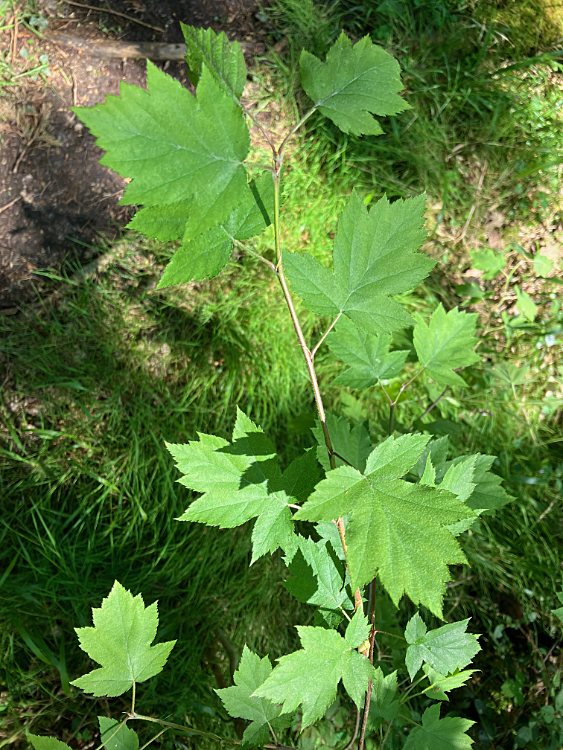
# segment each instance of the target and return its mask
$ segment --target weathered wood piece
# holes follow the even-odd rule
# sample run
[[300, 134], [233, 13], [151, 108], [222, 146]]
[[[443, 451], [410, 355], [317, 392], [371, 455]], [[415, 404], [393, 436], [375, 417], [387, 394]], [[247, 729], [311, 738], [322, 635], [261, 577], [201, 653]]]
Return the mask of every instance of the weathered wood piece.
[[[186, 55], [186, 44], [171, 44], [156, 42], [133, 42], [88, 40], [60, 33], [54, 32], [45, 36], [47, 41], [71, 47], [90, 56], [105, 58], [136, 59], [146, 58], [157, 61], [174, 60], [182, 60]], [[262, 43], [252, 42], [239, 42], [244, 55], [260, 54], [266, 50], [266, 46]]]

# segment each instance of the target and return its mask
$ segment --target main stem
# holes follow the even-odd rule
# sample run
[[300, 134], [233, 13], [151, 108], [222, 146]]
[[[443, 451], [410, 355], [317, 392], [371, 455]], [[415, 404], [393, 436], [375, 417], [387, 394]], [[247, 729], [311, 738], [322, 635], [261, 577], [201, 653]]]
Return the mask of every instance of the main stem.
[[280, 185], [281, 159], [275, 159], [275, 171], [273, 176], [274, 184], [274, 227], [276, 262], [276, 270], [282, 289], [307, 367], [312, 386], [326, 446], [329, 456], [331, 469], [336, 468], [336, 461], [333, 447], [326, 422], [326, 416], [311, 353], [308, 347], [295, 310], [284, 272], [281, 252], [280, 229]]
[[[274, 231], [276, 262], [276, 271], [305, 360], [312, 385], [316, 404], [320, 420], [331, 469], [336, 469], [336, 456], [326, 422], [326, 416], [314, 365], [314, 356], [307, 345], [293, 302], [284, 272], [280, 236], [280, 181], [282, 160], [281, 156], [277, 155], [274, 160], [275, 170], [273, 175], [274, 185]], [[337, 524], [346, 558], [347, 556], [347, 546], [345, 540], [345, 530], [343, 517], [337, 519]], [[359, 588], [355, 593], [355, 609], [362, 608], [362, 598]]]
[[[371, 627], [369, 640], [370, 644], [369, 651], [369, 659], [372, 665], [374, 660], [374, 647], [376, 631], [375, 626], [375, 603], [377, 587], [377, 579], [374, 579], [369, 585], [368, 605], [371, 609]], [[371, 679], [368, 682], [368, 688], [365, 701], [361, 733], [359, 743], [359, 750], [364, 750], [364, 745], [373, 687], [373, 683]]]
[[[274, 159], [275, 169], [273, 174], [274, 190], [274, 233], [276, 264], [276, 271], [293, 324], [306, 364], [313, 389], [316, 404], [326, 446], [328, 453], [331, 470], [336, 469], [336, 457], [326, 422], [326, 416], [314, 366], [314, 356], [316, 348], [312, 354], [307, 344], [293, 303], [284, 272], [281, 248], [280, 229], [280, 182], [284, 141], [279, 151], [274, 153]], [[369, 703], [371, 696], [372, 684], [370, 679], [362, 726], [362, 734], [359, 747], [363, 746], [369, 711]], [[344, 521], [341, 516], [337, 521], [337, 525], [345, 554], [347, 559], [347, 547], [345, 539], [345, 532]], [[361, 593], [359, 588], [355, 593], [355, 609], [363, 608]], [[371, 652], [371, 658], [373, 662], [373, 637], [372, 635]]]

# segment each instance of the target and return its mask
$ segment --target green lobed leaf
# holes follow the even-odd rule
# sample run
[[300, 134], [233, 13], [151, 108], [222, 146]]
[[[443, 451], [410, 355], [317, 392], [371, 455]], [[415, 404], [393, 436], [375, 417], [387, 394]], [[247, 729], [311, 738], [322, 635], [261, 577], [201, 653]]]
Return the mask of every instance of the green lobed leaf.
[[431, 456], [427, 454], [427, 460], [425, 468], [423, 473], [420, 479], [420, 484], [432, 487], [436, 487], [436, 471], [432, 463]]
[[[446, 489], [456, 495], [459, 500], [466, 502], [473, 493], [477, 485], [474, 481], [474, 476], [475, 466], [479, 457], [478, 454], [467, 457], [460, 457], [450, 462], [447, 462], [442, 469], [445, 473], [442, 480], [438, 485], [441, 489]], [[455, 524], [448, 525], [448, 530], [456, 537], [471, 528], [477, 518], [484, 509], [475, 509], [475, 517], [463, 519]], [[420, 482], [424, 483], [423, 478]]]
[[[223, 528], [239, 526], [253, 518], [257, 518], [252, 535], [253, 552], [252, 562], [268, 552], [272, 553], [280, 546], [291, 559], [297, 549], [297, 537], [294, 532], [292, 516], [289, 505], [294, 499], [285, 490], [297, 488], [293, 469], [288, 467], [286, 479], [282, 476], [274, 446], [259, 427], [254, 424], [242, 411], [238, 410], [232, 443], [212, 435], [199, 434], [199, 440], [183, 445], [166, 444], [176, 461], [177, 468], [185, 475], [178, 481], [193, 490], [204, 494], [194, 501], [178, 520], [195, 521]], [[313, 481], [318, 475], [318, 467], [313, 470]], [[303, 486], [303, 478], [299, 487]]]
[[479, 457], [478, 454], [466, 457], [461, 457], [451, 462], [442, 480], [439, 485], [440, 488], [445, 489], [453, 493], [461, 501], [466, 502], [473, 493], [477, 485], [474, 481], [475, 468]]
[[[420, 480], [421, 484], [451, 491], [460, 501], [465, 502], [470, 497], [477, 485], [473, 482], [474, 469], [478, 456], [461, 457], [450, 462], [440, 461], [438, 472], [434, 466], [430, 454], [428, 454], [426, 467]], [[473, 525], [481, 510], [476, 510], [473, 517], [465, 518], [453, 524], [449, 524], [445, 527], [456, 537], [468, 529]]]
[[385, 677], [380, 667], [375, 670], [375, 677], [372, 682], [372, 692], [369, 713], [369, 723], [372, 729], [377, 729], [382, 720], [387, 721], [392, 721], [397, 717], [400, 706], [399, 696], [397, 688], [397, 672], [396, 670]]
[[429, 442], [418, 460], [416, 470], [419, 476], [422, 476], [426, 468], [428, 456], [431, 458], [432, 464], [437, 471], [438, 482], [445, 472], [445, 468], [440, 476], [440, 467], [446, 465], [449, 449], [449, 439], [446, 434], [445, 436], [432, 440]]
[[336, 377], [332, 383], [356, 389], [363, 389], [374, 385], [380, 380], [388, 380], [398, 376], [405, 363], [409, 351], [389, 351], [392, 340], [392, 336], [388, 334], [370, 335], [360, 330], [347, 318], [342, 318], [333, 331], [328, 335], [326, 342], [333, 354], [344, 362], [349, 368]]
[[293, 460], [284, 472], [282, 478], [283, 488], [287, 495], [295, 499], [298, 504], [302, 504], [310, 496], [321, 477], [321, 471], [314, 448], [310, 448], [305, 453]]
[[373, 334], [386, 333], [411, 325], [411, 319], [402, 306], [390, 297], [410, 290], [419, 284], [428, 274], [436, 262], [418, 251], [425, 240], [424, 219], [425, 199], [424, 195], [412, 199], [398, 200], [391, 204], [385, 196], [375, 203], [369, 212], [360, 197], [353, 192], [340, 218], [334, 242], [333, 259], [333, 272], [307, 254], [284, 252], [283, 257], [285, 271], [295, 293], [302, 298], [306, 307], [314, 313], [335, 316], [342, 312], [365, 332]]
[[435, 704], [426, 709], [422, 717], [422, 726], [412, 729], [404, 746], [404, 750], [469, 750], [474, 742], [465, 732], [476, 722], [466, 719], [446, 717], [440, 720], [440, 704]]
[[356, 650], [365, 640], [369, 631], [369, 624], [362, 612], [358, 610], [347, 627], [345, 639], [337, 631], [316, 627], [297, 627], [303, 649], [280, 658], [278, 664], [262, 686], [253, 694], [282, 704], [282, 713], [293, 712], [301, 704], [303, 708], [302, 728], [307, 727], [323, 716], [336, 697], [338, 683], [342, 680], [346, 690], [358, 708], [362, 707], [369, 679], [374, 679], [375, 671], [368, 659]]
[[251, 748], [263, 745], [271, 738], [270, 731], [270, 725], [275, 729], [280, 729], [288, 726], [287, 717], [280, 717], [281, 708], [268, 700], [254, 695], [255, 691], [263, 684], [272, 672], [272, 667], [268, 657], [261, 658], [248, 649], [245, 644], [239, 666], [233, 677], [235, 685], [227, 688], [214, 690], [221, 699], [226, 710], [230, 716], [244, 719], [251, 722], [245, 730], [242, 739], [242, 749]]
[[201, 77], [204, 66], [209, 70], [215, 81], [221, 88], [225, 92], [232, 95], [237, 101], [241, 98], [246, 80], [247, 72], [243, 53], [237, 41], [230, 43], [224, 31], [218, 34], [211, 29], [198, 28], [181, 23], [182, 30], [186, 44], [186, 61], [189, 68], [190, 78], [193, 84], [197, 85]]
[[423, 664], [423, 670], [430, 683], [430, 685], [422, 691], [428, 696], [435, 700], [450, 702], [447, 693], [464, 685], [471, 676], [479, 670], [472, 669], [460, 671], [456, 670], [452, 675], [446, 677], [433, 669], [427, 664]]
[[226, 220], [239, 202], [245, 198], [248, 177], [242, 164], [249, 151], [249, 133], [241, 110], [229, 95], [223, 92], [204, 65], [198, 85], [196, 98], [178, 82], [147, 60], [147, 90], [122, 83], [120, 96], [107, 96], [105, 102], [90, 108], [72, 108], [97, 138], [96, 144], [107, 152], [100, 162], [131, 180], [121, 202], [164, 209], [162, 217], [155, 211], [143, 214], [135, 221], [134, 227], [151, 235], [170, 238], [183, 236], [185, 242]]
[[461, 548], [445, 526], [476, 514], [450, 492], [404, 481], [399, 478], [417, 463], [427, 441], [427, 436], [405, 435], [398, 439], [389, 438], [369, 456], [365, 476], [351, 466], [344, 466], [332, 471], [318, 484], [310, 498], [295, 515], [297, 520], [325, 521], [349, 514], [346, 535], [349, 567], [353, 588], [360, 587], [370, 582], [377, 574], [396, 605], [404, 592], [416, 603], [420, 602], [440, 617], [445, 583], [449, 578], [448, 565], [466, 561]]
[[506, 265], [506, 259], [503, 252], [498, 253], [490, 249], [479, 251], [474, 251], [470, 253], [473, 267], [484, 272], [483, 279], [489, 280], [494, 278], [503, 271]]
[[428, 632], [426, 626], [417, 612], [408, 623], [405, 632], [405, 638], [409, 645], [406, 656], [406, 665], [412, 682], [424, 662], [428, 663], [432, 668], [441, 674], [446, 676], [467, 666], [481, 649], [476, 636], [465, 632], [470, 619], [448, 624]]
[[[332, 521], [328, 522], [321, 522], [316, 524], [315, 528], [321, 539], [326, 540], [332, 547], [338, 558], [343, 561], [345, 560], [345, 553], [341, 542], [340, 533], [336, 524]], [[346, 526], [347, 518], [343, 518], [345, 524]]]
[[162, 671], [176, 640], [151, 646], [156, 635], [158, 623], [157, 601], [145, 608], [141, 594], [134, 596], [116, 580], [108, 596], [103, 600], [101, 608], [92, 608], [94, 627], [76, 628], [80, 646], [100, 667], [70, 683], [97, 697], [105, 696], [114, 697], [121, 695], [131, 688], [134, 683], [145, 681]]
[[348, 601], [348, 596], [344, 587], [344, 572], [342, 564], [338, 558], [332, 551], [332, 545], [327, 547], [327, 540], [316, 542], [309, 538], [298, 537], [299, 549], [288, 564], [288, 569], [292, 577], [283, 582], [284, 587], [299, 601], [326, 609], [335, 610], [344, 605]]
[[529, 366], [525, 365], [518, 366], [510, 363], [500, 362], [493, 368], [492, 372], [494, 376], [501, 384], [512, 388], [517, 385], [521, 385], [525, 383], [529, 372]]
[[71, 750], [70, 746], [63, 742], [53, 737], [40, 736], [29, 733], [27, 737], [35, 750]]
[[502, 486], [503, 479], [489, 470], [495, 460], [495, 456], [477, 454], [474, 467], [473, 480], [476, 486], [472, 493], [466, 502], [470, 508], [489, 514], [501, 508], [514, 499], [512, 496], [508, 495]]
[[113, 718], [103, 717], [98, 717], [100, 732], [100, 739], [104, 746], [108, 750], [138, 750], [139, 746], [139, 739], [137, 734], [133, 729], [129, 728], [124, 724], [114, 733], [121, 723], [120, 721]]
[[[334, 451], [345, 459], [345, 462], [336, 456], [336, 467], [346, 465], [346, 461], [360, 471], [364, 471], [367, 458], [372, 450], [371, 440], [366, 426], [362, 424], [352, 427], [345, 417], [326, 413], [326, 424]], [[330, 471], [330, 461], [324, 438], [324, 434], [318, 419], [312, 432], [318, 444], [317, 453], [318, 460], [325, 472]]]
[[402, 477], [410, 471], [417, 462], [421, 453], [430, 439], [429, 435], [414, 434], [412, 435], [404, 435], [397, 438], [390, 436], [377, 446], [371, 453], [366, 463], [366, 474], [376, 476], [383, 479], [394, 479]]
[[300, 55], [300, 80], [305, 91], [322, 113], [329, 118], [345, 133], [351, 132], [356, 135], [367, 134], [377, 135], [383, 132], [379, 124], [370, 113], [380, 116], [392, 115], [411, 108], [398, 94], [403, 88], [400, 76], [400, 68], [396, 60], [379, 46], [373, 44], [369, 36], [364, 37], [354, 45], [343, 32], [330, 50], [324, 63], [304, 49]]
[[[249, 183], [243, 194], [242, 200], [234, 209], [226, 220], [194, 238], [186, 240], [176, 252], [166, 268], [157, 288], [162, 288], [176, 284], [217, 276], [229, 260], [235, 240], [242, 241], [259, 234], [270, 225], [273, 214], [273, 182], [270, 173], [265, 173]], [[136, 214], [128, 226], [142, 232], [147, 236], [163, 240], [180, 238], [186, 226], [185, 214], [181, 213], [181, 219], [178, 224], [174, 207], [145, 208]], [[178, 226], [178, 235], [172, 237], [172, 230]]]
[[472, 350], [477, 342], [475, 332], [478, 315], [459, 311], [455, 308], [446, 313], [441, 303], [431, 316], [428, 326], [420, 316], [416, 315], [416, 324], [414, 328], [413, 340], [419, 361], [425, 368], [427, 375], [440, 385], [465, 385], [465, 381], [454, 370], [459, 368], [466, 367], [479, 361], [480, 357]]

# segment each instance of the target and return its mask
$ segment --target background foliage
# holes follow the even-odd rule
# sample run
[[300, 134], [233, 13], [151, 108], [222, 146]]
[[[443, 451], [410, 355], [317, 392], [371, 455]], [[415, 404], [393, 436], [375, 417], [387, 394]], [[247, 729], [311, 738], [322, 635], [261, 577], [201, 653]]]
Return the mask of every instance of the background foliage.
[[[7, 382], [2, 397], [2, 514], [0, 530], [1, 743], [24, 742], [24, 728], [57, 732], [84, 747], [94, 736], [96, 711], [88, 700], [69, 696], [69, 682], [86, 667], [72, 628], [87, 625], [91, 606], [100, 602], [116, 578], [149, 603], [159, 598], [160, 640], [179, 639], [166, 671], [144, 687], [144, 707], [217, 730], [228, 721], [212, 688], [226, 686], [243, 643], [272, 659], [299, 646], [293, 622], [306, 622], [308, 608], [295, 602], [280, 584], [283, 564], [260, 559], [248, 570], [251, 552], [248, 529], [219, 531], [171, 521], [186, 509], [164, 442], [190, 441], [197, 430], [230, 436], [237, 404], [262, 426], [287, 461], [314, 442], [309, 431], [314, 410], [289, 322], [281, 305], [262, 306], [263, 292], [277, 294], [274, 284], [254, 260], [240, 257], [219, 279], [156, 292], [155, 284], [172, 250], [127, 236], [106, 251], [106, 263], [95, 278], [58, 280], [54, 300], [1, 321], [0, 349]], [[454, 692], [450, 708], [478, 721], [473, 731], [477, 747], [557, 747], [560, 721], [545, 710], [547, 695], [562, 713], [560, 634], [550, 614], [561, 586], [563, 509], [561, 310], [557, 269], [540, 261], [560, 232], [561, 97], [557, 31], [538, 2], [372, 1], [325, 4], [277, 0], [264, 13], [280, 52], [270, 54], [256, 71], [264, 97], [291, 115], [302, 105], [295, 81], [298, 48], [322, 55], [342, 28], [355, 37], [368, 33], [401, 61], [410, 110], [384, 122], [385, 136], [343, 136], [326, 120], [311, 118], [286, 178], [286, 243], [326, 261], [335, 220], [353, 186], [367, 198], [412, 196], [426, 189], [430, 235], [427, 251], [440, 261], [429, 282], [404, 301], [413, 313], [461, 304], [480, 315], [481, 352], [488, 361], [461, 401], [450, 391], [436, 408], [437, 434], [447, 433], [460, 451], [498, 454], [495, 468], [517, 499], [463, 542], [472, 569], [459, 566], [445, 606], [446, 616], [471, 616], [483, 649], [475, 664], [484, 671], [477, 686]], [[355, 423], [368, 419], [374, 438], [384, 436], [387, 405], [375, 391], [360, 399], [336, 387], [324, 399]], [[336, 746], [350, 736], [351, 705], [334, 705], [322, 727], [306, 731], [299, 747]], [[420, 416], [420, 400], [439, 396], [421, 386], [401, 401], [401, 420]], [[320, 370], [331, 380], [337, 370], [332, 355], [320, 353]], [[382, 603], [380, 616], [393, 626], [393, 610]], [[392, 647], [383, 640], [379, 647], [393, 659]], [[403, 627], [412, 612], [398, 612]]]

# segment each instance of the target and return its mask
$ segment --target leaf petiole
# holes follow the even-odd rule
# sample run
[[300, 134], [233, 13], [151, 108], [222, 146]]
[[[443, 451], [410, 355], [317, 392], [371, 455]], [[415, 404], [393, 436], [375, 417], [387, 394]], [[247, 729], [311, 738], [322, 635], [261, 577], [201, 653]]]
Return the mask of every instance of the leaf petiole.
[[290, 139], [309, 118], [317, 109], [317, 105], [315, 105], [307, 112], [305, 114], [285, 137], [280, 146], [278, 150], [277, 156], [280, 161], [283, 157], [283, 152], [285, 147]]
[[207, 738], [223, 743], [230, 743], [235, 745], [239, 745], [242, 743], [238, 740], [221, 737], [215, 734], [201, 731], [194, 728], [165, 721], [165, 720], [160, 719], [139, 714], [132, 712], [127, 717], [122, 723], [123, 724], [129, 720], [137, 719], [159, 724], [167, 729], [173, 729], [190, 734]]
[[426, 675], [424, 675], [421, 677], [412, 684], [410, 688], [406, 691], [400, 701], [401, 705], [407, 701], [411, 699], [410, 698], [415, 696], [409, 696], [409, 693], [421, 682], [425, 679], [426, 679]]
[[163, 729], [152, 738], [143, 745], [141, 746], [140, 750], [143, 750], [151, 744], [156, 740], [170, 728], [166, 727]]
[[246, 245], [238, 240], [234, 239], [233, 241], [234, 245], [266, 264], [273, 272], [273, 273], [277, 275], [277, 271], [275, 265], [270, 261], [266, 258], [252, 250]]
[[332, 330], [340, 318], [343, 312], [340, 312], [333, 321], [325, 333], [310, 353], [313, 360], [319, 348], [325, 340], [328, 335]]

